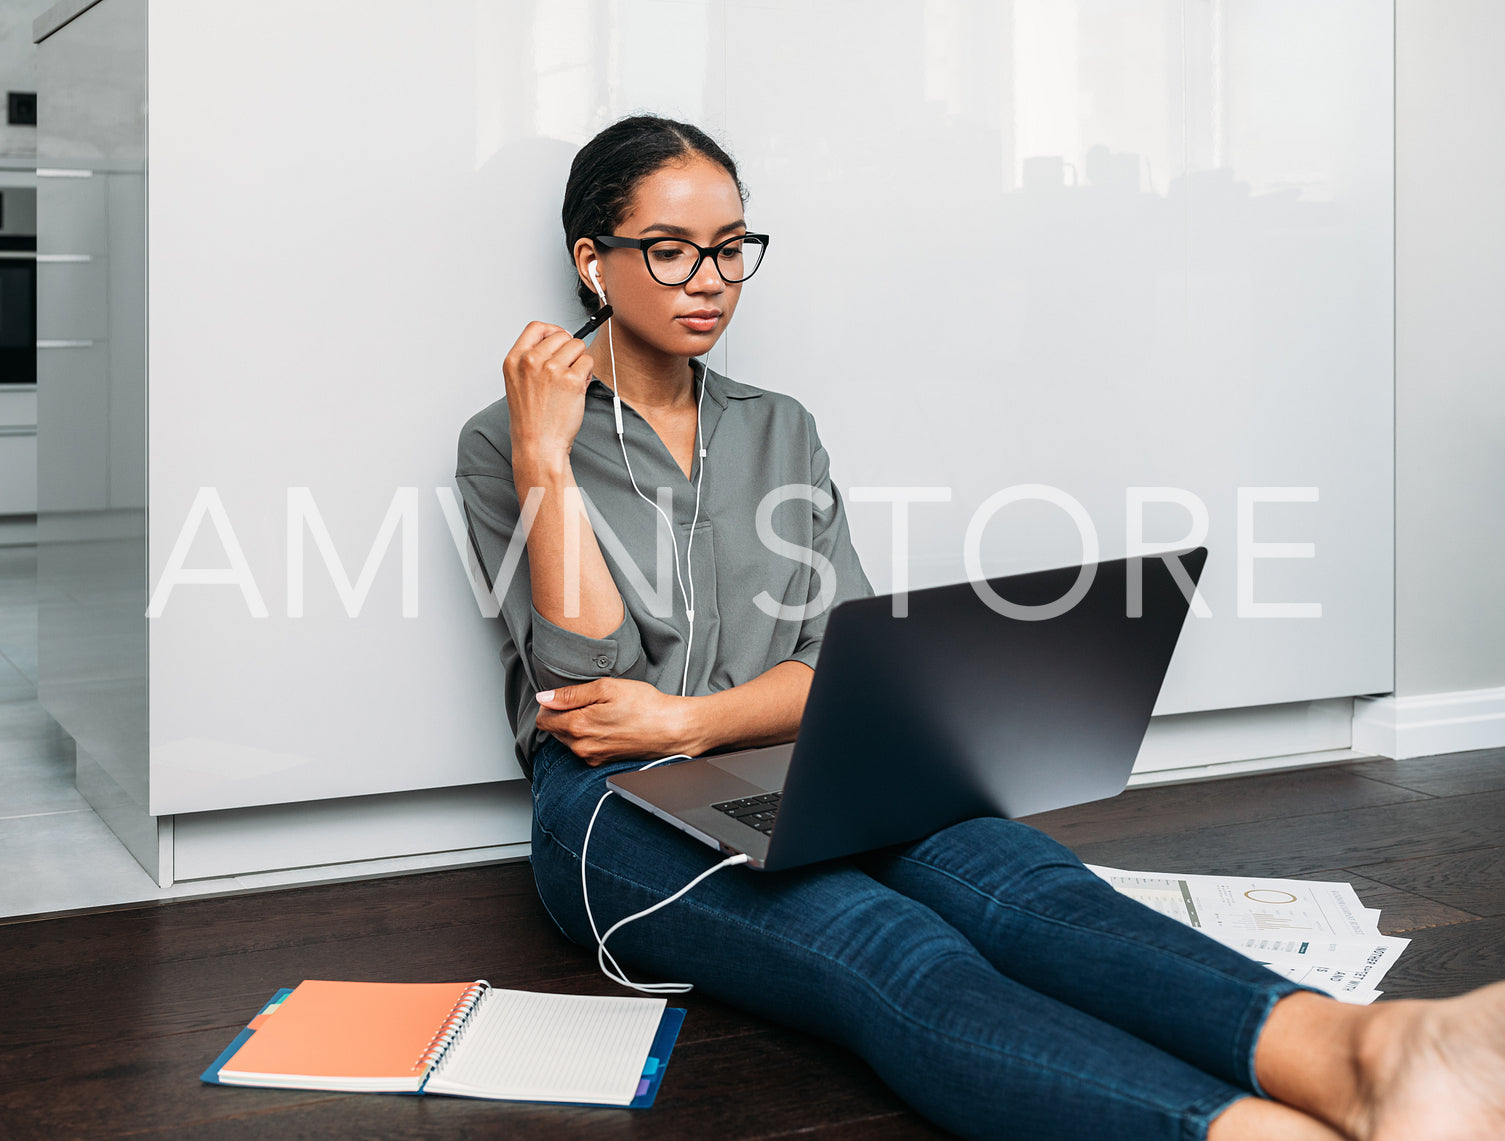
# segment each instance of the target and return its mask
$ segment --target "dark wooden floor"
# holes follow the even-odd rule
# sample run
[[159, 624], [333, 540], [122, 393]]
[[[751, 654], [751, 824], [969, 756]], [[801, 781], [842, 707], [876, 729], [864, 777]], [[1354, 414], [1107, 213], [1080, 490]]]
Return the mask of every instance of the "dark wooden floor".
[[[773, 1138], [796, 1133], [829, 1141], [942, 1136], [898, 1102], [857, 1058], [818, 1040], [765, 1023], [693, 993], [671, 999], [690, 1010], [655, 1106], [647, 1111], [565, 1108], [461, 1099], [238, 1089], [201, 1085], [197, 1076], [273, 991], [309, 977], [432, 982], [486, 977], [497, 986], [585, 993], [623, 993], [597, 973], [593, 956], [560, 937], [537, 901], [526, 862], [497, 866], [0, 924], [0, 1133], [7, 1138], [428, 1138], [502, 1135], [536, 1137]], [[1450, 995], [1505, 975], [1505, 749], [1402, 762], [1380, 761], [1125, 793], [1121, 798], [1034, 819], [1090, 862], [1137, 869], [1351, 880], [1367, 906], [1383, 908], [1382, 930], [1414, 939], [1382, 986], [1389, 997]]]

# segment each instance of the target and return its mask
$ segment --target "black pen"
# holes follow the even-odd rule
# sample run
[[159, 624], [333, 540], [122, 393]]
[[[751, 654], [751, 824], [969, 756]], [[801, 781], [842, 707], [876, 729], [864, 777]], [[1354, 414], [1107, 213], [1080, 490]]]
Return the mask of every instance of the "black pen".
[[611, 317], [613, 311], [611, 306], [607, 304], [597, 311], [586, 324], [573, 334], [574, 339], [582, 339]]

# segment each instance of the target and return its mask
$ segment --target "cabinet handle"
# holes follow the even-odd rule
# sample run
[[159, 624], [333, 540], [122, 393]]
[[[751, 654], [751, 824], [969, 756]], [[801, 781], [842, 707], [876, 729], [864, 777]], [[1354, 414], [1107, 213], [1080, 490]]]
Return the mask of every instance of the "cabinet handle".
[[33, 251], [20, 251], [0, 250], [0, 260], [34, 260], [39, 263], [85, 263], [92, 262], [94, 255], [84, 254], [40, 254]]
[[40, 349], [74, 348], [85, 347], [91, 347], [95, 344], [95, 340], [37, 340], [36, 347]]

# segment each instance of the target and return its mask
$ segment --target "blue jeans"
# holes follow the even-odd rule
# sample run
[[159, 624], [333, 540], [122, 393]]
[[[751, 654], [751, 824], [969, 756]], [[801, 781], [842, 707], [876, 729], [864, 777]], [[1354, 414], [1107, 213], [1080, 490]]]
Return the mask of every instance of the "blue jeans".
[[[1303, 988], [1111, 888], [1058, 843], [1026, 824], [980, 817], [947, 827], [920, 841], [777, 873], [729, 866], [665, 908], [622, 927], [607, 945], [632, 978], [681, 981], [732, 1005], [838, 1043], [859, 1054], [902, 1099], [932, 1122], [965, 1138], [1202, 1141], [1212, 1119], [1237, 1098], [1260, 1093], [1253, 1072], [1254, 1045], [1275, 1001]], [[598, 931], [665, 898], [723, 856], [614, 794], [602, 806], [590, 838], [587, 878]], [[566, 938], [595, 951], [581, 897], [580, 847], [607, 776], [645, 764], [628, 760], [590, 768], [552, 737], [534, 756], [532, 865], [540, 898]]]

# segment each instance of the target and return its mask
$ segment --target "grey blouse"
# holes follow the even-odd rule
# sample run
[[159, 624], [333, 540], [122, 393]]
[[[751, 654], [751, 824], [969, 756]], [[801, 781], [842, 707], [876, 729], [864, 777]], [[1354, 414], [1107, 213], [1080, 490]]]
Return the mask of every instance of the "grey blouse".
[[[706, 457], [695, 456], [689, 479], [649, 423], [623, 402], [624, 441], [636, 485], [674, 521], [676, 552], [663, 517], [633, 489], [615, 430], [611, 389], [595, 377], [588, 386], [583, 421], [571, 451], [571, 466], [603, 555], [624, 602], [625, 616], [616, 630], [602, 638], [587, 637], [551, 623], [533, 607], [524, 533], [515, 534], [519, 559], [503, 591], [495, 583], [522, 513], [511, 474], [509, 414], [505, 396], [470, 417], [459, 435], [456, 476], [472, 543], [488, 584], [501, 601], [505, 698], [520, 765], [531, 780], [533, 753], [548, 735], [536, 728], [536, 692], [607, 675], [643, 680], [668, 693], [680, 694], [690, 625], [680, 587], [693, 598], [695, 617], [685, 694], [704, 695], [745, 683], [786, 659], [815, 665], [829, 611], [840, 601], [874, 594], [851, 542], [841, 497], [830, 478], [828, 458], [810, 413], [793, 397], [739, 383], [693, 361], [697, 382], [705, 386], [700, 425]], [[690, 535], [702, 466], [704, 473], [697, 524]]]

